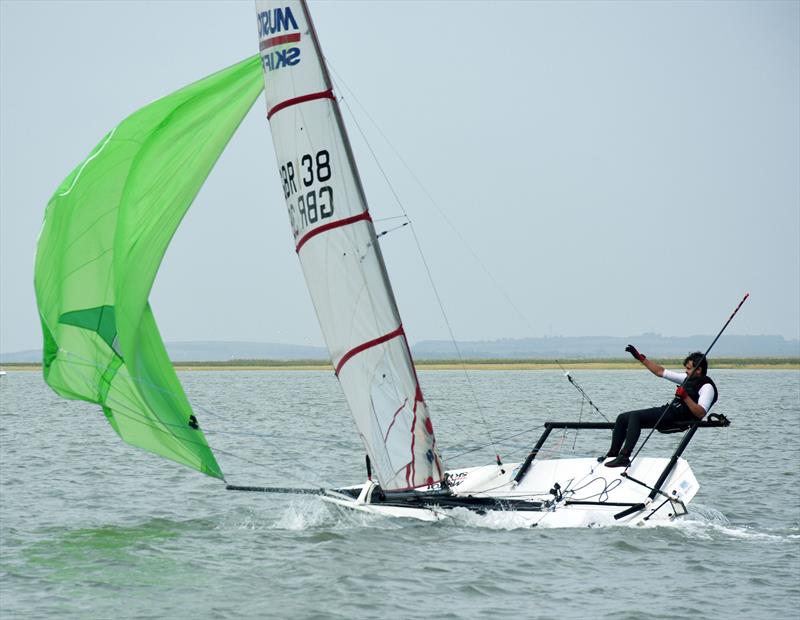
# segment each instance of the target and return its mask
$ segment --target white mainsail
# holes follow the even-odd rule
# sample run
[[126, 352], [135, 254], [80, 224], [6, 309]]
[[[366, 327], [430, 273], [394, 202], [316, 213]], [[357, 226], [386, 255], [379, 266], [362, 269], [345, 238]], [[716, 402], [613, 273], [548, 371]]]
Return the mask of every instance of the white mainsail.
[[339, 109], [306, 4], [303, 0], [255, 1], [269, 121], [296, 248], [331, 359], [380, 485], [387, 490], [404, 490], [428, 486], [441, 480], [443, 471], [430, 418], [422, 394]]

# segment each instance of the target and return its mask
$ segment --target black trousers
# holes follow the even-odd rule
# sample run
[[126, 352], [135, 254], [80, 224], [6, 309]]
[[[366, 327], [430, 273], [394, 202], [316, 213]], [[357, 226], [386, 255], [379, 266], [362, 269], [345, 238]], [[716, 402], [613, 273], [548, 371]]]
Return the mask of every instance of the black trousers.
[[654, 428], [660, 417], [662, 427], [671, 423], [689, 421], [696, 419], [685, 406], [676, 407], [670, 406], [662, 419], [661, 417], [665, 406], [661, 406], [621, 413], [616, 419], [612, 433], [612, 444], [607, 455], [616, 456], [621, 453], [629, 457], [632, 453], [634, 447], [640, 436], [642, 428]]

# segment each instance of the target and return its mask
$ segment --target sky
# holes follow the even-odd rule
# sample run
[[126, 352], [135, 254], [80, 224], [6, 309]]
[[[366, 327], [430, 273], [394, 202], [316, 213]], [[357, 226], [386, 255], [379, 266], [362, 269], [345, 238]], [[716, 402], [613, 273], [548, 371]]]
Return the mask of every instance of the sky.
[[[716, 334], [746, 291], [752, 295], [728, 330], [733, 334], [800, 336], [800, 2], [313, 2], [309, 3], [324, 53], [329, 61], [378, 233], [397, 226], [404, 211], [412, 224], [383, 236], [381, 243], [409, 339], [487, 340], [533, 336], [631, 336], [651, 331], [668, 336]], [[41, 337], [32, 282], [35, 247], [46, 203], [58, 185], [112, 127], [141, 106], [257, 52], [257, 30], [253, 2], [46, 2], [1, 0], [0, 5], [0, 353], [40, 348]], [[294, 250], [262, 96], [234, 136], [172, 241], [149, 299], [164, 341], [231, 340], [317, 345], [323, 342]]]

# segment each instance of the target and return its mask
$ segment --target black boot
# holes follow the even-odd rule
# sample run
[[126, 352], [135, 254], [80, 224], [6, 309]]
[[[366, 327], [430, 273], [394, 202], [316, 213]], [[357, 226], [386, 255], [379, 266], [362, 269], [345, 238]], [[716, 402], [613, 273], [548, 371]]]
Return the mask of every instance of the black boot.
[[623, 467], [627, 467], [632, 463], [626, 454], [621, 454], [610, 461], [605, 463], [604, 466], [612, 468]]

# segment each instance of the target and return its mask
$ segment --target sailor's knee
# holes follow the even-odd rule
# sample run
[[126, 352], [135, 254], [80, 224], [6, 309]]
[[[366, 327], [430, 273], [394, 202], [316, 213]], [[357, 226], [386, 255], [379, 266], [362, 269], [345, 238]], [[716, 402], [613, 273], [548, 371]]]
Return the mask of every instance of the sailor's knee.
[[628, 412], [624, 412], [622, 413], [621, 413], [617, 416], [616, 421], [618, 423], [623, 423], [627, 422], [629, 414]]

